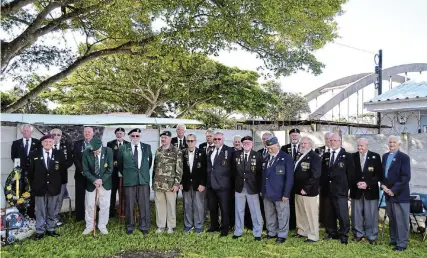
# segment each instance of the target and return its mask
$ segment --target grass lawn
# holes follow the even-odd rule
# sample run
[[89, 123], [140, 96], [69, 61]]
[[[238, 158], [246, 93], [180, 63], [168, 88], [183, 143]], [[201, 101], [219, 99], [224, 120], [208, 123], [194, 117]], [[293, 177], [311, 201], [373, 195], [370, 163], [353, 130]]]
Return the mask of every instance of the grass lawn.
[[[355, 243], [351, 241], [347, 246], [340, 244], [338, 240], [320, 241], [314, 244], [303, 243], [303, 239], [294, 239], [290, 237], [284, 244], [278, 245], [272, 240], [254, 241], [251, 230], [246, 230], [243, 236], [236, 240], [231, 239], [232, 233], [227, 238], [219, 238], [219, 233], [203, 233], [198, 235], [194, 233], [183, 233], [182, 201], [179, 199], [177, 228], [173, 234], [155, 234], [155, 228], [154, 205], [152, 205], [152, 227], [150, 233], [145, 237], [136, 229], [132, 235], [126, 235], [124, 221], [119, 223], [117, 219], [111, 219], [108, 225], [109, 234], [105, 237], [98, 232], [98, 237], [93, 239], [91, 235], [85, 236], [81, 234], [84, 228], [84, 222], [77, 223], [71, 220], [64, 226], [56, 230], [62, 236], [58, 238], [46, 237], [39, 241], [28, 239], [3, 248], [0, 257], [104, 257], [108, 256], [115, 257], [174, 257], [178, 256], [191, 257], [303, 257], [307, 258], [316, 257], [362, 257], [366, 258], [383, 257], [427, 257], [427, 241], [423, 243], [420, 235], [411, 232], [409, 248], [403, 252], [393, 252], [388, 244], [388, 234], [384, 235], [385, 241], [376, 246], [369, 245], [366, 241]], [[321, 229], [321, 238], [325, 237], [325, 232]], [[290, 232], [290, 236], [294, 233]]]

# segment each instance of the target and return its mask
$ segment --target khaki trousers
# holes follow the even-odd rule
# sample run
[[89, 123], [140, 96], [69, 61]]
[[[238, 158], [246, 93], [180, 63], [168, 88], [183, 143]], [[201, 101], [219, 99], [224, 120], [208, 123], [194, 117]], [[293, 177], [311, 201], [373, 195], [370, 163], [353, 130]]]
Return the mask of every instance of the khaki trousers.
[[176, 200], [177, 194], [174, 192], [165, 192], [155, 191], [155, 197], [156, 219], [156, 223], [158, 228], [166, 228], [167, 227], [172, 229], [176, 227]]
[[317, 201], [317, 196], [313, 197], [303, 196], [296, 194], [295, 197], [296, 215], [296, 219], [297, 233], [308, 238], [309, 239], [314, 241], [318, 241], [319, 237], [319, 213]]

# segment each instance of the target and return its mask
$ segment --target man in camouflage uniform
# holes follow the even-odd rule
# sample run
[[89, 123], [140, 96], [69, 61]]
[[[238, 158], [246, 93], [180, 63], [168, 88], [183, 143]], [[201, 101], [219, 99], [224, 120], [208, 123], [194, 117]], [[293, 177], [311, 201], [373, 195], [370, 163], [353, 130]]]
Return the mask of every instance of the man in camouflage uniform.
[[173, 230], [176, 226], [176, 200], [177, 194], [181, 180], [183, 171], [182, 152], [176, 147], [171, 144], [171, 132], [165, 131], [160, 134], [161, 140], [161, 146], [157, 149], [154, 162], [152, 183], [153, 181], [153, 190], [155, 194], [156, 222], [158, 228], [156, 232], [159, 233], [163, 232], [167, 225], [168, 229], [168, 233], [173, 233]]

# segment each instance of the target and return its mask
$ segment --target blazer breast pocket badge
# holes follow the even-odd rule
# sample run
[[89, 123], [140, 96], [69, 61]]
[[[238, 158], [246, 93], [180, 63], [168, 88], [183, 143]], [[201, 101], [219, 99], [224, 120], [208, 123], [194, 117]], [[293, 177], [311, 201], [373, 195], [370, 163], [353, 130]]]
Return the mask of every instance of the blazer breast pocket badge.
[[339, 162], [338, 165], [340, 168], [344, 168], [345, 166], [344, 162]]
[[199, 161], [197, 164], [197, 168], [201, 168], [201, 163]]
[[54, 170], [59, 170], [59, 164], [57, 164], [59, 163], [55, 164], [54, 168], [56, 169]]
[[284, 166], [279, 166], [277, 167], [276, 168], [276, 173], [279, 175], [283, 175], [285, 171]]
[[374, 167], [368, 167], [368, 171], [370, 172], [374, 172]]
[[304, 170], [305, 171], [310, 169], [310, 163], [308, 162], [301, 162], [301, 166], [302, 170]]
[[225, 160], [222, 161], [222, 165], [224, 168], [227, 164], [227, 161]]

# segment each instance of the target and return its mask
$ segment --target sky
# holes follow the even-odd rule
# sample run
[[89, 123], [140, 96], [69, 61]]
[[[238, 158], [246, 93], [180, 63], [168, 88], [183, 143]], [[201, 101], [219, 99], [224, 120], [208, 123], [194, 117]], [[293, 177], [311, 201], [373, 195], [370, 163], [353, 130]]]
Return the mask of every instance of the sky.
[[[314, 54], [325, 66], [322, 74], [316, 76], [306, 72], [299, 72], [290, 76], [278, 78], [284, 91], [305, 94], [331, 81], [354, 74], [374, 71], [374, 55], [379, 49], [383, 49], [383, 68], [404, 64], [422, 62], [427, 64], [427, 0], [349, 0], [343, 7], [344, 13], [336, 19], [338, 26], [338, 38], [332, 43], [328, 43]], [[262, 61], [255, 58], [253, 54], [242, 50], [233, 52], [223, 51], [218, 56], [212, 58], [229, 66], [236, 66], [241, 69], [255, 70], [258, 66], [262, 65]], [[427, 71], [422, 74], [414, 73], [407, 75], [411, 80], [420, 81], [427, 81]], [[364, 97], [363, 101], [367, 101], [374, 96], [374, 86], [372, 85], [364, 91]], [[323, 104], [331, 95], [326, 94], [318, 99], [317, 105]], [[389, 86], [387, 82], [383, 82], [383, 91], [388, 90]], [[340, 108], [343, 113], [347, 113], [347, 104]], [[349, 113], [355, 113], [356, 107], [352, 104]], [[314, 101], [310, 103], [312, 111], [317, 107]], [[71, 47], [75, 39], [67, 43]], [[356, 100], [354, 96], [350, 100], [351, 104]], [[3, 84], [2, 90], [6, 89]], [[363, 100], [360, 100], [360, 107]], [[51, 71], [56, 72], [56, 68]]]

